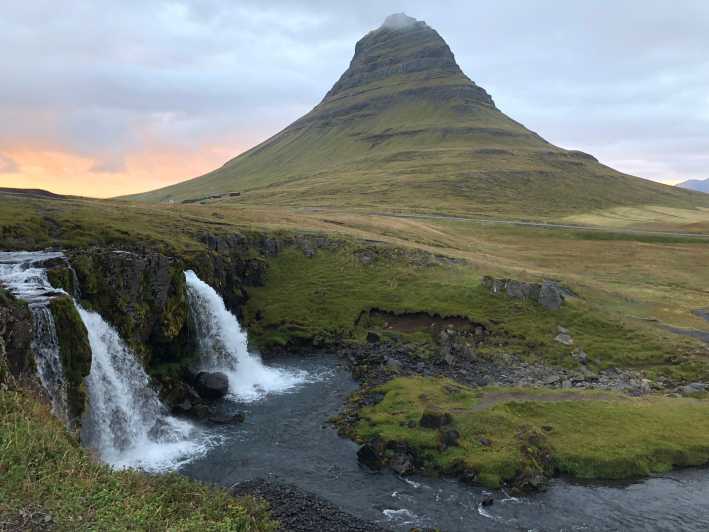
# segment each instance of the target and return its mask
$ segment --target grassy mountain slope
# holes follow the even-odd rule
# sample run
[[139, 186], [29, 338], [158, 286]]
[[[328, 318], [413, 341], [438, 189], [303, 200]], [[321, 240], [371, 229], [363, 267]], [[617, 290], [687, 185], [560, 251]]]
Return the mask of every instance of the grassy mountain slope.
[[131, 198], [153, 202], [193, 200], [238, 191], [242, 196], [215, 200], [288, 206], [349, 207], [516, 215], [546, 217], [624, 206], [653, 204], [687, 208], [709, 205], [709, 199], [691, 192], [624, 175], [598, 163], [591, 155], [557, 148], [498, 110], [490, 96], [463, 74], [446, 42], [426, 24], [404, 16], [393, 16], [358, 42], [350, 67], [320, 103], [312, 111], [270, 139], [202, 177]]

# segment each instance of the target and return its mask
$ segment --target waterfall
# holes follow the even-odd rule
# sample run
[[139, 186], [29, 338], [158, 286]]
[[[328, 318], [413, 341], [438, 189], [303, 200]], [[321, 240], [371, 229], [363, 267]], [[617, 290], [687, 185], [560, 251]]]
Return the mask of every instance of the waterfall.
[[89, 398], [89, 407], [82, 421], [82, 443], [97, 450], [102, 460], [118, 468], [138, 468], [150, 471], [161, 471], [175, 468], [205, 451], [207, 446], [205, 435], [190, 423], [168, 415], [167, 409], [161, 402], [140, 362], [116, 331], [100, 315], [77, 306], [80, 315], [87, 329], [92, 353], [92, 363], [90, 373], [86, 381]]
[[54, 320], [48, 305], [52, 298], [65, 293], [52, 287], [47, 278], [46, 270], [42, 267], [42, 263], [54, 259], [63, 259], [64, 255], [59, 252], [0, 252], [0, 283], [16, 297], [28, 304], [33, 320], [33, 330], [32, 349], [35, 355], [35, 364], [39, 379], [51, 402], [53, 414], [68, 424], [67, 390], [60, 357], [59, 346]]
[[303, 372], [291, 372], [276, 368], [265, 366], [258, 355], [248, 352], [246, 334], [242, 331], [237, 319], [226, 307], [223, 300], [213, 288], [204, 282], [192, 271], [185, 272], [190, 308], [198, 339], [201, 358], [197, 369], [207, 371], [220, 371], [227, 375], [231, 394], [241, 401], [252, 401], [257, 400], [270, 393], [284, 392], [305, 381], [308, 375]]

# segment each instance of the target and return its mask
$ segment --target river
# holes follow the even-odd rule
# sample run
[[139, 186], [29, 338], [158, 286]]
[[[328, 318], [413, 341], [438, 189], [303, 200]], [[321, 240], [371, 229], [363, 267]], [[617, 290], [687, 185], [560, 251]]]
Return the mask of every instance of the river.
[[339, 411], [343, 402], [357, 387], [348, 370], [339, 364], [337, 358], [318, 356], [279, 361], [275, 365], [289, 372], [306, 372], [310, 377], [287, 393], [271, 394], [252, 402], [225, 401], [222, 407], [227, 411], [246, 411], [246, 422], [240, 426], [211, 428], [223, 442], [181, 468], [181, 472], [196, 479], [229, 487], [241, 481], [260, 478], [291, 483], [327, 499], [351, 514], [395, 530], [408, 530], [413, 527], [437, 527], [446, 531], [633, 531], [687, 531], [706, 532], [709, 528], [709, 471], [702, 469], [684, 470], [636, 483], [620, 485], [583, 485], [560, 479], [554, 480], [547, 492], [523, 498], [508, 497], [504, 492], [493, 493], [496, 503], [484, 509], [480, 503], [489, 492], [479, 488], [471, 488], [453, 480], [412, 477], [404, 479], [390, 472], [373, 473], [359, 466], [356, 457], [357, 444], [339, 437], [327, 421]]

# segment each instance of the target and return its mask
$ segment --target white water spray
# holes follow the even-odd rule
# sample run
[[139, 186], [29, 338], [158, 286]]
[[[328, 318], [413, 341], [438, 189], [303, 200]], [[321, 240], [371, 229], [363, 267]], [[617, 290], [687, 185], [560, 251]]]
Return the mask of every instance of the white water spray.
[[201, 357], [198, 369], [206, 371], [220, 371], [227, 375], [231, 394], [241, 401], [255, 401], [270, 393], [284, 392], [306, 381], [308, 375], [304, 372], [296, 372], [265, 366], [257, 355], [248, 351], [246, 334], [242, 331], [237, 319], [226, 307], [223, 300], [213, 288], [199, 279], [193, 271], [186, 271], [185, 275], [187, 283], [189, 301], [196, 327]]
[[86, 381], [89, 397], [89, 406], [82, 424], [82, 443], [97, 450], [103, 460], [118, 468], [138, 468], [150, 471], [160, 471], [173, 469], [197, 456], [206, 450], [206, 442], [203, 435], [189, 422], [170, 416], [159, 398], [141, 364], [119, 335], [99, 314], [77, 307], [88, 332], [92, 353], [91, 371]]
[[60, 357], [59, 345], [53, 316], [49, 308], [52, 298], [65, 293], [52, 287], [48, 280], [45, 268], [41, 264], [52, 259], [63, 259], [64, 255], [59, 252], [0, 252], [0, 283], [19, 299], [27, 303], [31, 312], [33, 321], [33, 330], [32, 349], [35, 355], [35, 364], [40, 381], [51, 402], [53, 415], [68, 424], [67, 389]]

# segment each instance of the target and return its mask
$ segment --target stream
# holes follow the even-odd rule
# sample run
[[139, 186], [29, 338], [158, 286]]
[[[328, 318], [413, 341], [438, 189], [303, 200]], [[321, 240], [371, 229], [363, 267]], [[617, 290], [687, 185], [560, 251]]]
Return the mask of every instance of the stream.
[[320, 356], [277, 361], [273, 365], [285, 371], [309, 375], [303, 383], [284, 393], [268, 395], [254, 401], [227, 400], [220, 406], [227, 412], [246, 411], [246, 421], [240, 426], [211, 429], [222, 443], [180, 468], [182, 473], [196, 479], [229, 487], [241, 481], [259, 478], [290, 483], [316, 494], [356, 516], [395, 530], [409, 530], [413, 527], [438, 527], [445, 531], [630, 531], [709, 531], [709, 472], [705, 469], [684, 470], [637, 483], [621, 485], [583, 485], [556, 479], [547, 492], [524, 498], [512, 498], [501, 492], [493, 493], [495, 504], [484, 509], [479, 502], [490, 493], [480, 488], [471, 488], [453, 480], [410, 477], [403, 479], [390, 472], [373, 473], [359, 466], [356, 457], [357, 444], [338, 436], [327, 420], [338, 412], [347, 396], [357, 388], [348, 370], [339, 364], [337, 358]]

